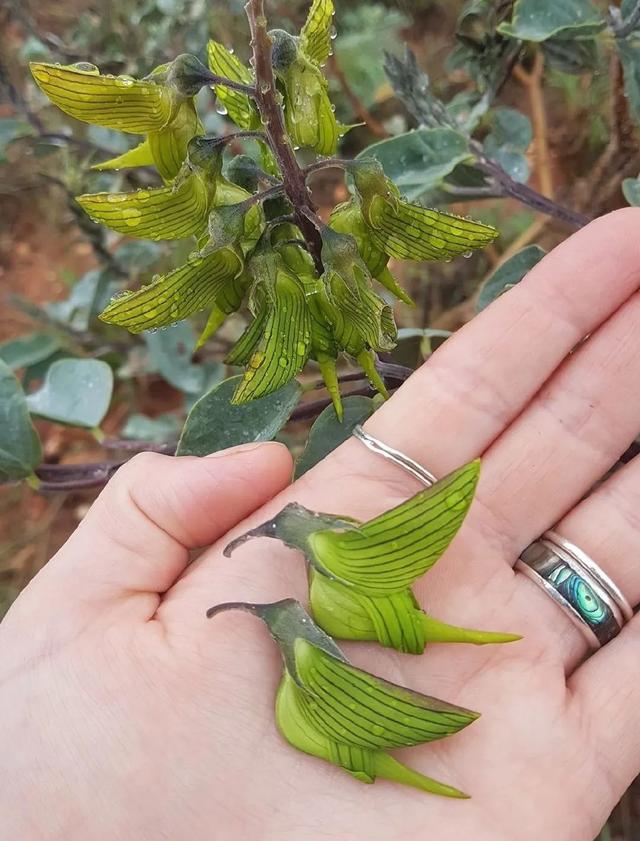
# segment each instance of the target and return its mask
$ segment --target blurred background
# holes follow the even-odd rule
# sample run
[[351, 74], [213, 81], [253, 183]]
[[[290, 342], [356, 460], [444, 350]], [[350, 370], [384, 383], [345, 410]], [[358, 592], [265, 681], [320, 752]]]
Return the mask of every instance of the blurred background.
[[[0, 7], [0, 356], [19, 372], [26, 391], [40, 383], [52, 361], [69, 355], [109, 360], [117, 372], [115, 395], [102, 429], [107, 440], [100, 442], [87, 430], [37, 421], [47, 464], [54, 468], [128, 457], [141, 439], [162, 449], [175, 440], [188, 410], [201, 392], [228, 374], [220, 360], [242, 330], [242, 319], [233, 320], [193, 359], [191, 353], [196, 334], [189, 324], [162, 333], [162, 338], [137, 337], [99, 323], [95, 316], [124, 281], [129, 288], [179, 263], [191, 249], [190, 243], [154, 243], [123, 238], [92, 224], [72, 200], [79, 193], [133, 188], [158, 183], [150, 170], [92, 173], [89, 165], [126, 150], [126, 135], [73, 121], [49, 104], [30, 79], [28, 61], [93, 62], [104, 72], [141, 76], [180, 53], [191, 52], [204, 59], [207, 39], [212, 36], [248, 58], [247, 28], [241, 0], [65, 0], [44, 4], [29, 0], [4, 0]], [[497, 97], [502, 116], [517, 108], [525, 119], [513, 137], [513, 123], [504, 126], [512, 176], [576, 212], [595, 216], [633, 201], [629, 185], [623, 195], [622, 184], [640, 171], [640, 147], [624, 90], [620, 59], [604, 42], [581, 65], [540, 50], [516, 64], [501, 85]], [[407, 43], [430, 78], [433, 93], [445, 101], [462, 103], [473, 85], [468, 64], [455, 59], [461, 2], [339, 0], [336, 18], [337, 38], [326, 72], [341, 121], [362, 123], [344, 138], [341, 153], [346, 157], [416, 126], [416, 119], [396, 96], [383, 68], [383, 50], [401, 56]], [[450, 334], [475, 314], [479, 288], [501, 263], [527, 245], [538, 244], [547, 251], [571, 233], [572, 227], [513, 198], [466, 198], [452, 209], [494, 224], [501, 234], [496, 244], [466, 260], [432, 264], [406, 264], [393, 270], [418, 305], [395, 307], [402, 340], [391, 360], [414, 367]], [[53, 493], [37, 493], [24, 483], [0, 487], [0, 615], [81, 520], [99, 488], [71, 488]], [[640, 840], [640, 798], [631, 789], [600, 836], [600, 841]], [[340, 172], [330, 170], [314, 179], [314, 197], [324, 218], [347, 194]], [[268, 3], [272, 24], [295, 31], [303, 22], [309, 5], [301, 0]], [[201, 92], [198, 105], [208, 133], [231, 131], [207, 90]], [[281, 435], [294, 450], [303, 447], [310, 421], [304, 417], [289, 424]], [[494, 116], [479, 122], [476, 137], [499, 136], [500, 120]]]

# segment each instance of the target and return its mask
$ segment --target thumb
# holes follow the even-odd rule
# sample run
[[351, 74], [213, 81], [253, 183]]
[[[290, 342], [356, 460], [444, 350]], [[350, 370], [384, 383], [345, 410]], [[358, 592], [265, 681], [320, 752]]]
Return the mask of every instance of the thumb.
[[36, 599], [39, 606], [50, 604], [67, 612], [81, 606], [86, 608], [140, 594], [157, 594], [150, 598], [139, 600], [148, 619], [156, 611], [158, 595], [171, 586], [189, 562], [189, 550], [210, 544], [287, 485], [291, 478], [291, 458], [285, 446], [274, 443], [244, 445], [204, 457], [172, 457], [151, 453], [140, 453], [122, 467], [101, 493], [74, 534], [31, 583], [10, 612], [9, 617], [29, 608], [28, 602]]

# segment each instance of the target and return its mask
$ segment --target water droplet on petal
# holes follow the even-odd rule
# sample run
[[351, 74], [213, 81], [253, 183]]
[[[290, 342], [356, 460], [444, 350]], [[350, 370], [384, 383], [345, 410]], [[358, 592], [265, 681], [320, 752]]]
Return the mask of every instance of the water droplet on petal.
[[128, 227], [135, 227], [139, 225], [142, 217], [142, 212], [135, 208], [125, 208], [122, 212], [123, 217]]

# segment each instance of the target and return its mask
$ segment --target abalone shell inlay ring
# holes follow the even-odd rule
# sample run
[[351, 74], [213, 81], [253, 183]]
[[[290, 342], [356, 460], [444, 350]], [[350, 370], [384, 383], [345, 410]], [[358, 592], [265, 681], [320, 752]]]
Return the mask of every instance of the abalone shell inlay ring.
[[625, 622], [633, 617], [632, 608], [620, 590], [604, 571], [581, 549], [554, 531], [547, 531], [540, 538], [525, 549], [516, 564], [516, 569], [528, 577], [548, 594], [582, 632], [594, 651], [618, 635]]

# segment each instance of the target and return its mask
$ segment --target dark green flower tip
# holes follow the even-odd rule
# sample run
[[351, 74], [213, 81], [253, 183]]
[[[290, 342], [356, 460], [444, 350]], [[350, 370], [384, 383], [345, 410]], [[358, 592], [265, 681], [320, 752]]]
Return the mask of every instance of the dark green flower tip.
[[182, 97], [189, 98], [195, 96], [203, 86], [210, 84], [213, 78], [211, 72], [196, 56], [189, 54], [181, 54], [174, 59], [167, 72], [167, 83], [173, 87]]
[[245, 234], [245, 220], [248, 210], [247, 205], [241, 204], [224, 205], [213, 208], [209, 213], [208, 224], [209, 240], [202, 251], [202, 255], [221, 248], [238, 248]]
[[268, 32], [272, 42], [272, 60], [274, 71], [278, 74], [285, 73], [294, 63], [298, 56], [298, 39], [281, 29], [275, 29]]
[[187, 156], [189, 164], [194, 168], [201, 170], [206, 176], [215, 179], [221, 175], [223, 160], [224, 144], [220, 139], [203, 136], [197, 136], [190, 139], [187, 145]]
[[226, 167], [225, 172], [228, 179], [246, 190], [250, 193], [254, 193], [258, 190], [261, 181], [264, 176], [263, 170], [258, 166], [254, 160], [247, 155], [236, 155], [229, 163]]

